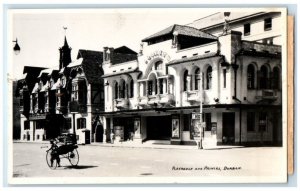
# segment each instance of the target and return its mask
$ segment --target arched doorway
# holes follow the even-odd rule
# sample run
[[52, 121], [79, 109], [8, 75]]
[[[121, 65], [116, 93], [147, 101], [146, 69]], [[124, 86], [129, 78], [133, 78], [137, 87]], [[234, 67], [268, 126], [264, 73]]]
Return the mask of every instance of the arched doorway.
[[95, 133], [95, 142], [103, 142], [103, 135], [104, 131], [103, 126], [102, 124], [98, 123], [95, 130], [96, 130]]

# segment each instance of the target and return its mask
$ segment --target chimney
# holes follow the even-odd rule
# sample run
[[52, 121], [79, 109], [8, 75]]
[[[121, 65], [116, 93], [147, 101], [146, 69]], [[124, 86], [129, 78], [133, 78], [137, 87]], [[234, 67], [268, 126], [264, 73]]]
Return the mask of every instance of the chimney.
[[109, 49], [110, 54], [109, 52], [109, 57], [108, 58], [111, 63], [113, 63], [114, 59], [113, 60], [114, 56], [114, 49], [115, 48], [111, 47]]

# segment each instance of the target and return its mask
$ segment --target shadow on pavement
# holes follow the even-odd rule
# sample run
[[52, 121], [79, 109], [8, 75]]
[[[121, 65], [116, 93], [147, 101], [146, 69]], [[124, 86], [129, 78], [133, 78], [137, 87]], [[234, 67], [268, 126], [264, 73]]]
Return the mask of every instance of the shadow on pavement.
[[64, 169], [85, 169], [98, 167], [98, 166], [84, 165], [79, 165], [77, 166], [65, 166]]

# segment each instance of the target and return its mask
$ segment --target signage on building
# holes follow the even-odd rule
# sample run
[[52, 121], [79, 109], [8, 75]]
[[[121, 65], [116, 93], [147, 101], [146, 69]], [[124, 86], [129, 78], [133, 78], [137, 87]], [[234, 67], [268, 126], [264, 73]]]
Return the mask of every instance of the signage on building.
[[197, 113], [193, 112], [192, 115], [192, 119], [200, 119], [200, 113]]
[[217, 123], [216, 122], [212, 122], [211, 125], [211, 135], [216, 135], [217, 131]]
[[206, 124], [205, 122], [200, 122], [200, 120], [198, 119], [192, 119], [192, 132], [194, 139], [195, 140], [199, 140], [203, 138], [204, 136], [204, 132]]
[[46, 115], [31, 115], [30, 117], [29, 115], [29, 120], [37, 120], [46, 119]]
[[171, 58], [170, 57], [167, 53], [161, 50], [156, 50], [158, 51], [153, 52], [151, 55], [147, 56], [146, 64], [150, 63], [153, 59], [157, 58], [161, 58], [167, 61], [168, 62], [169, 62]]

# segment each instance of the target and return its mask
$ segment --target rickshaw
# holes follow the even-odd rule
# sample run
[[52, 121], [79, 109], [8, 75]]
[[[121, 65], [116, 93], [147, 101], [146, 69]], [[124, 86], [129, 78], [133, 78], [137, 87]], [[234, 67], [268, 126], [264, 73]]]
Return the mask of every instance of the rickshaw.
[[74, 134], [65, 133], [67, 134], [63, 134], [54, 140], [50, 140], [51, 146], [51, 148], [47, 150], [46, 159], [48, 166], [52, 169], [56, 169], [58, 165], [58, 161], [60, 161], [64, 158], [68, 160], [72, 166], [77, 166], [77, 165], [79, 161], [79, 155], [77, 150], [78, 146], [76, 142], [76, 138]]

